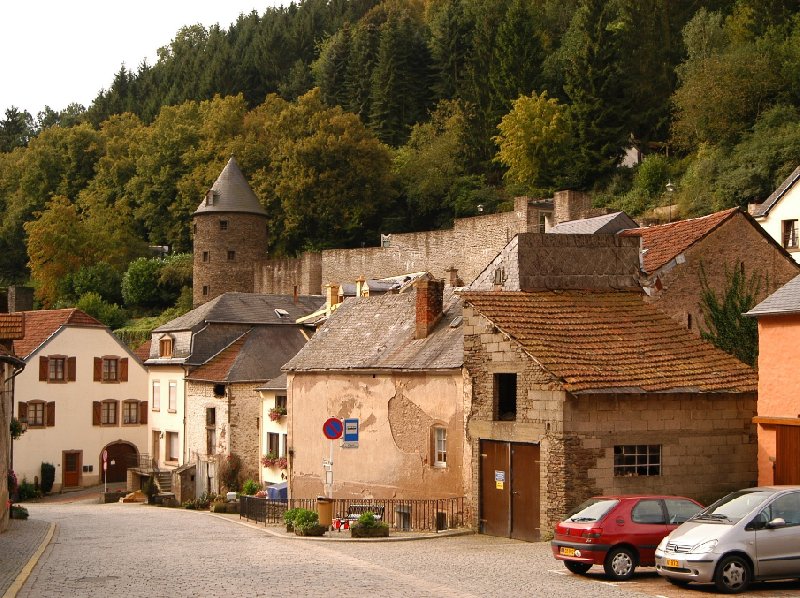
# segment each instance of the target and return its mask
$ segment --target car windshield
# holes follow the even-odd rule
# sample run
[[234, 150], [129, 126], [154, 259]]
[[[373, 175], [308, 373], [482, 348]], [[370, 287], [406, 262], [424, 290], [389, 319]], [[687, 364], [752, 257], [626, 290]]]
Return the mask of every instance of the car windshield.
[[699, 520], [716, 522], [728, 524], [735, 524], [773, 495], [775, 491], [763, 490], [745, 490], [732, 493], [715, 502], [695, 515], [692, 520]]
[[571, 522], [590, 522], [597, 521], [603, 517], [615, 506], [620, 502], [616, 499], [593, 498], [586, 501], [569, 513], [565, 520]]

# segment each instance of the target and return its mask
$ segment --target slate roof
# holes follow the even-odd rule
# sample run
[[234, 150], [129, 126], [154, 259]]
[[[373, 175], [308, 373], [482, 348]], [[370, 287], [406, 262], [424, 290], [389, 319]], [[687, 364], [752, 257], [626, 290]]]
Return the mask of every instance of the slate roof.
[[645, 272], [649, 274], [654, 272], [685, 251], [736, 214], [741, 212], [738, 207], [730, 209], [699, 218], [689, 219], [655, 226], [631, 229], [620, 232], [620, 236], [637, 236], [641, 238], [641, 249], [643, 253], [643, 267]]
[[416, 293], [392, 294], [346, 299], [333, 313], [301, 351], [284, 366], [284, 371], [332, 371], [375, 369], [419, 370], [459, 369], [463, 364], [463, 331], [460, 324], [461, 302], [448, 287], [445, 291], [443, 317], [426, 338], [416, 340]]
[[[207, 361], [188, 375], [187, 379], [229, 383], [240, 382], [269, 381], [281, 376], [281, 367], [306, 344], [307, 339], [299, 327], [256, 326], [249, 329]], [[284, 377], [284, 389], [287, 384]]]
[[699, 339], [658, 310], [644, 303], [641, 293], [626, 292], [562, 291], [533, 293], [507, 292], [463, 293], [463, 299], [521, 345], [530, 356], [560, 381], [566, 391], [573, 393], [605, 392], [756, 392], [757, 376], [753, 369], [708, 343]]
[[798, 275], [773, 293], [744, 315], [755, 316], [776, 315], [800, 313], [800, 275]]
[[287, 375], [284, 371], [280, 376], [270, 380], [266, 383], [255, 390], [264, 390], [286, 390], [288, 385]]
[[213, 203], [209, 204], [205, 197], [194, 214], [217, 212], [238, 212], [251, 213], [266, 216], [266, 212], [255, 195], [240, 169], [234, 157], [231, 157], [208, 193], [214, 193]]
[[0, 339], [7, 340], [22, 339], [24, 336], [24, 317], [23, 313], [16, 312], [18, 313], [4, 313], [0, 314]]
[[[231, 292], [223, 294], [183, 315], [155, 329], [154, 333], [170, 332], [192, 330], [207, 323], [270, 324], [295, 324], [295, 319], [314, 312], [325, 304], [325, 298], [321, 296], [298, 296], [296, 304], [292, 295], [267, 295], [248, 293]], [[288, 316], [279, 317], [275, 310], [280, 309], [288, 312]]]
[[546, 232], [549, 234], [613, 234], [625, 229], [637, 228], [638, 224], [634, 221], [624, 212], [619, 211], [613, 213], [590, 218], [576, 220], [563, 222], [551, 228]]
[[71, 308], [70, 309], [48, 310], [40, 310], [17, 312], [23, 314], [25, 319], [25, 337], [14, 341], [13, 346], [14, 353], [22, 358], [26, 358], [30, 355], [63, 326], [99, 328], [106, 329], [105, 325], [79, 309]]
[[800, 166], [798, 166], [778, 187], [765, 201], [758, 206], [754, 214], [755, 217], [759, 217], [767, 215], [772, 208], [800, 179]]

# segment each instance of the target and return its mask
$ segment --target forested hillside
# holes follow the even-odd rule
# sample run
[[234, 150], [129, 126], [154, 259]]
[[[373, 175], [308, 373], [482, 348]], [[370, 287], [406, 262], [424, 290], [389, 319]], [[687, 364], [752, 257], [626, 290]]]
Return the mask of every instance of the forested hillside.
[[[303, 250], [378, 244], [379, 233], [445, 227], [456, 217], [507, 208], [514, 194], [544, 196], [561, 187], [591, 190], [597, 204], [616, 206], [636, 216], [658, 205], [677, 201], [684, 217], [764, 199], [800, 162], [800, 9], [796, 0], [310, 0], [243, 16], [228, 28], [187, 26], [160, 53], [155, 65], [142, 64], [135, 72], [120, 68], [110, 89], [101, 91], [90, 107], [74, 105], [34, 116], [11, 106], [0, 124], [0, 283], [33, 281], [45, 305], [75, 303], [88, 287], [79, 283], [99, 267], [117, 283], [133, 259], [147, 254], [147, 245], [167, 245], [174, 253], [191, 250], [191, 214], [232, 153], [270, 214], [270, 253], [290, 256]], [[628, 147], [639, 147], [645, 160], [633, 169], [618, 166]], [[667, 181], [677, 189], [667, 197]]]

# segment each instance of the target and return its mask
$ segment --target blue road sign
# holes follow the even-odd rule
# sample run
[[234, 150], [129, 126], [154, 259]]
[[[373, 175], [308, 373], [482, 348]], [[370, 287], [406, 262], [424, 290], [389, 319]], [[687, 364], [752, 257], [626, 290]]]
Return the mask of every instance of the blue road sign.
[[327, 419], [323, 426], [323, 432], [326, 438], [333, 440], [340, 438], [342, 434], [344, 426], [343, 427], [342, 421], [334, 417], [330, 417], [332, 418]]
[[344, 419], [344, 442], [358, 442], [359, 438], [359, 420], [356, 418]]

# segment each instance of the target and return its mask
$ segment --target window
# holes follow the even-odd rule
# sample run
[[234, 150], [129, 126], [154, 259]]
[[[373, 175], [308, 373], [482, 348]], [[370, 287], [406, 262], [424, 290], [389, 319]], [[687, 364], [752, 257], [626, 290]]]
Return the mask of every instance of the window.
[[45, 403], [40, 401], [32, 401], [27, 403], [27, 411], [28, 427], [45, 427]]
[[794, 249], [798, 248], [798, 222], [797, 218], [792, 220], [782, 220], [783, 240], [783, 247], [787, 249]]
[[123, 403], [123, 417], [122, 424], [139, 424], [139, 401], [128, 400]]
[[160, 380], [154, 380], [152, 383], [152, 410], [156, 411], [160, 411], [160, 401], [161, 397], [160, 384]]
[[169, 385], [168, 412], [176, 412], [177, 408], [177, 381], [169, 381]]
[[791, 526], [800, 525], [800, 493], [793, 492], [779, 497], [772, 502], [764, 511], [765, 517], [761, 518], [768, 522], [774, 519], [779, 518], [783, 519], [786, 525]]
[[212, 407], [206, 409], [206, 455], [213, 455], [216, 451], [216, 408]]
[[546, 232], [547, 213], [539, 211], [538, 216], [538, 231], [541, 235]]
[[506, 279], [504, 268], [497, 267], [494, 272], [494, 285], [503, 285]]
[[177, 432], [166, 432], [166, 453], [167, 451], [166, 460], [169, 461], [179, 461], [179, 437]]
[[434, 459], [433, 463], [434, 467], [446, 467], [447, 455], [447, 430], [443, 427], [434, 427]]
[[280, 455], [280, 434], [271, 432], [267, 434], [267, 453], [273, 454], [277, 456]]
[[118, 360], [114, 358], [103, 358], [103, 362], [102, 381], [106, 382], [117, 381], [118, 379]]
[[668, 524], [682, 524], [702, 509], [701, 507], [692, 501], [683, 499], [664, 499], [667, 510]]
[[236, 252], [233, 250], [228, 250], [227, 253], [227, 257], [228, 261], [235, 261], [236, 256]]
[[648, 499], [639, 501], [632, 509], [631, 518], [633, 522], [645, 524], [665, 524], [666, 522], [663, 509], [660, 500], [652, 500]]
[[614, 476], [654, 476], [661, 475], [661, 445], [618, 445], [614, 447]]
[[495, 420], [506, 421], [515, 421], [517, 409], [517, 374], [502, 373], [494, 375], [494, 384]]
[[280, 408], [287, 409], [287, 396], [283, 395], [276, 395], [275, 400], [275, 406], [276, 408]]
[[61, 382], [65, 381], [66, 361], [66, 357], [49, 357], [49, 365], [48, 382]]
[[202, 292], [203, 296], [208, 296], [210, 291], [209, 287], [208, 285], [204, 285], [202, 288]]
[[228, 221], [226, 220], [220, 220], [219, 225], [219, 230], [222, 231], [227, 231], [228, 229]]
[[101, 414], [101, 425], [117, 425], [117, 401], [111, 400], [102, 401]]
[[207, 251], [203, 251], [202, 254], [202, 261], [206, 263], [209, 262], [210, 262], [210, 253]]
[[171, 337], [167, 336], [161, 338], [159, 342], [159, 356], [169, 358], [173, 356], [173, 340]]

